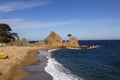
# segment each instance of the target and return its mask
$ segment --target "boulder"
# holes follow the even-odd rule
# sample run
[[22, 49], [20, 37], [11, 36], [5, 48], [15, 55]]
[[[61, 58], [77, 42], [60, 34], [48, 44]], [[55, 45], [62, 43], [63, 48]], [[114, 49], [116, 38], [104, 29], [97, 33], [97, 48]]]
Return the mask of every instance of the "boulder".
[[64, 48], [65, 47], [74, 48], [78, 48], [79, 46], [79, 44], [77, 38], [73, 36], [74, 37], [69, 38], [71, 39], [69, 40], [68, 41], [63, 43]]
[[46, 38], [44, 41], [46, 44], [47, 45], [55, 47], [61, 47], [62, 45], [62, 38], [57, 34], [53, 31], [51, 32], [50, 33]]

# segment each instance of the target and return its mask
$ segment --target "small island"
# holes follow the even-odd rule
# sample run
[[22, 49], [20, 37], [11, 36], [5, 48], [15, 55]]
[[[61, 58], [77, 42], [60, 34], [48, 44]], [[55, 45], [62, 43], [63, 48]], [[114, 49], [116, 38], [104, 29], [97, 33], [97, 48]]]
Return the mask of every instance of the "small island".
[[75, 48], [86, 49], [91, 47], [86, 45], [84, 46], [80, 46], [76, 37], [75, 36], [71, 36], [69, 40], [65, 41], [66, 40], [62, 40], [62, 39], [58, 34], [53, 31], [51, 31], [49, 35], [45, 38], [43, 42], [37, 42], [33, 45], [36, 46], [41, 46], [51, 48]]

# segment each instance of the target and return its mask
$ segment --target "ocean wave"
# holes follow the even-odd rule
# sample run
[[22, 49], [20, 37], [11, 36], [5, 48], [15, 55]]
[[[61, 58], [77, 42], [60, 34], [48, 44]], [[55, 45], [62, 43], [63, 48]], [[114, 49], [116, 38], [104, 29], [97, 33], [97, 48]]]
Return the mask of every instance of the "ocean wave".
[[[48, 62], [46, 68], [45, 66], [45, 71], [53, 76], [53, 80], [83, 80], [83, 79], [76, 76], [72, 74], [71, 73], [71, 72], [64, 67], [63, 66], [62, 64], [58, 63], [55, 59], [50, 56], [52, 55], [48, 55], [47, 59], [48, 57]], [[55, 48], [54, 50], [51, 50], [48, 52], [55, 51]], [[49, 54], [51, 54], [50, 52]]]

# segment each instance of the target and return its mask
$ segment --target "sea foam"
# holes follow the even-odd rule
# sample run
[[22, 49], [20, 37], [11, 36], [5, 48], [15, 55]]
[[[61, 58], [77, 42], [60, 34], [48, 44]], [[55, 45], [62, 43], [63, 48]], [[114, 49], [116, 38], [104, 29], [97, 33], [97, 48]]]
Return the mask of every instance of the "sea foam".
[[102, 47], [99, 45], [93, 45], [92, 47], [91, 45], [89, 49], [98, 48]]
[[47, 59], [48, 57], [48, 62], [46, 68], [45, 66], [45, 71], [51, 75], [53, 76], [53, 80], [83, 80], [83, 79], [72, 74], [71, 73], [69, 70], [64, 67], [63, 66], [62, 64], [58, 63], [55, 59], [51, 57], [51, 53], [49, 52], [54, 51], [57, 49], [53, 49], [55, 50], [50, 50], [48, 51], [50, 55], [48, 55]]
[[60, 49], [52, 49], [47, 51], [49, 52], [49, 53]]

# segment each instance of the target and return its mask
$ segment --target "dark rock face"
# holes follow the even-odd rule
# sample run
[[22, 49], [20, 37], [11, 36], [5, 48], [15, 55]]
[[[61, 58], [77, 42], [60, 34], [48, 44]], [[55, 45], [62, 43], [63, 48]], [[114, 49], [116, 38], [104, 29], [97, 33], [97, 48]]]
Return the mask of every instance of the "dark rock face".
[[62, 39], [59, 35], [52, 31], [51, 33], [50, 31], [50, 33], [44, 41], [46, 44], [52, 46], [57, 47], [61, 47], [62, 45]]

